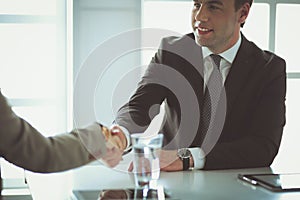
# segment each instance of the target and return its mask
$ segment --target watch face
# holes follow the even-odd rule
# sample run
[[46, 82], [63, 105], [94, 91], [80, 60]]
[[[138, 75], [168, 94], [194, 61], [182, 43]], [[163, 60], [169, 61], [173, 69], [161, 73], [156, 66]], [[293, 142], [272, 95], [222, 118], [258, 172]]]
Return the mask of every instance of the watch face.
[[178, 156], [182, 161], [183, 166], [182, 167], [183, 171], [189, 170], [190, 165], [189, 161], [190, 163], [191, 151], [190, 153], [189, 149], [185, 148], [180, 149], [178, 150], [178, 154], [177, 154]]
[[178, 155], [181, 159], [182, 158], [189, 158], [191, 156], [191, 152], [188, 150], [190, 149], [184, 148], [180, 149], [179, 148]]

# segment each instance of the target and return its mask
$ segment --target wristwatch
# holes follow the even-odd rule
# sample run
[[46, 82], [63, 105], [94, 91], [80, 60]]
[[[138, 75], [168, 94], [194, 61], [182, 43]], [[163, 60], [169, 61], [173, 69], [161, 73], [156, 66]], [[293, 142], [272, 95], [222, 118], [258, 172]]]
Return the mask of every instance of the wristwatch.
[[183, 169], [184, 171], [189, 170], [190, 166], [190, 158], [192, 154], [191, 153], [189, 149], [187, 148], [180, 148], [182, 149], [178, 149], [177, 155], [182, 161], [183, 165]]

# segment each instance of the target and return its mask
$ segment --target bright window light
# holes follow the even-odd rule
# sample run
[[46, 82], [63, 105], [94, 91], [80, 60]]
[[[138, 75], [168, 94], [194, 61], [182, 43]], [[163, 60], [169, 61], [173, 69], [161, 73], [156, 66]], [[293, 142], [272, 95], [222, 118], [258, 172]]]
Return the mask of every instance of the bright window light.
[[[286, 59], [287, 63], [287, 70], [290, 72], [300, 72], [299, 57], [299, 52], [300, 42], [299, 38], [300, 32], [300, 28], [297, 22], [300, 16], [300, 5], [292, 4], [279, 4], [277, 5], [276, 28], [276, 53], [277, 53]], [[293, 27], [291, 31], [291, 26]]]
[[0, 0], [0, 14], [4, 14], [15, 15], [13, 14], [22, 15], [55, 15], [56, 13], [56, 0]]
[[55, 96], [56, 82], [56, 65], [57, 67], [56, 58], [56, 24], [14, 24], [0, 24], [0, 45], [1, 43], [0, 53], [1, 57], [0, 62], [0, 84], [3, 91], [9, 98], [50, 98]]

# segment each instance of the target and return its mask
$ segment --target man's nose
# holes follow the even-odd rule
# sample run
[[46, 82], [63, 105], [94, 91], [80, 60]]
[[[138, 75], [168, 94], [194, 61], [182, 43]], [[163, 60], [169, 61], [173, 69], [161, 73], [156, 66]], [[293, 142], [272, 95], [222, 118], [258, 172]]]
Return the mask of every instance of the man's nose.
[[198, 21], [199, 21], [203, 22], [208, 21], [208, 14], [203, 6], [201, 6], [197, 12], [195, 16], [195, 20]]

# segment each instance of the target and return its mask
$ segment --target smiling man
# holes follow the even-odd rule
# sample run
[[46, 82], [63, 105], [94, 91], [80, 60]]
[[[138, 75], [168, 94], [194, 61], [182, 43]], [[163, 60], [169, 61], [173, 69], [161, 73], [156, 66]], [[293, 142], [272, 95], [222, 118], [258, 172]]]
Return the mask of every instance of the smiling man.
[[251, 1], [243, 1], [245, 2], [249, 2], [244, 4], [240, 7], [235, 8], [235, 0], [225, 1], [218, 0], [202, 1], [198, 1], [194, 0], [194, 7], [192, 11], [192, 24], [196, 38], [196, 43], [202, 46], [209, 48], [213, 53], [218, 54], [223, 52], [227, 50], [236, 44], [239, 38], [240, 32], [240, 26], [246, 19], [248, 15], [250, 8]]
[[[164, 149], [161, 153], [161, 162], [162, 170], [169, 171], [175, 171], [191, 169], [218, 169], [263, 167], [271, 165], [278, 151], [280, 145], [285, 119], [286, 73], [286, 65], [284, 60], [271, 52], [263, 50], [245, 37], [241, 31], [250, 11], [252, 0], [193, 0], [192, 23], [193, 33], [178, 37], [168, 37], [163, 39], [160, 47], [150, 63], [146, 72], [129, 102], [120, 108], [115, 121], [117, 125], [113, 126], [112, 130], [119, 134], [121, 143], [125, 149], [130, 146], [129, 133], [144, 131], [154, 117], [153, 112], [155, 105], [165, 104], [165, 115], [161, 130], [164, 135]], [[187, 81], [189, 88], [185, 85]], [[192, 88], [192, 92], [188, 91]]]

